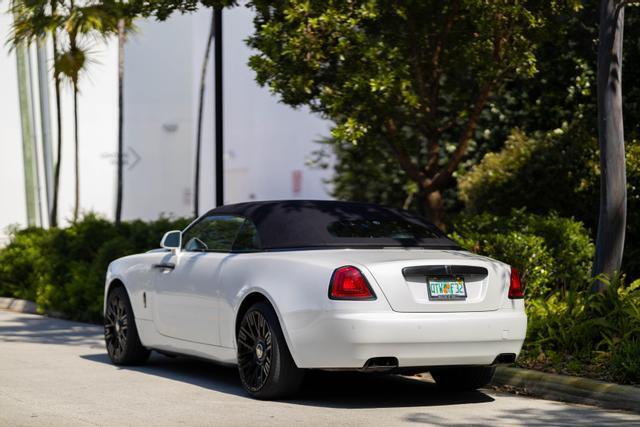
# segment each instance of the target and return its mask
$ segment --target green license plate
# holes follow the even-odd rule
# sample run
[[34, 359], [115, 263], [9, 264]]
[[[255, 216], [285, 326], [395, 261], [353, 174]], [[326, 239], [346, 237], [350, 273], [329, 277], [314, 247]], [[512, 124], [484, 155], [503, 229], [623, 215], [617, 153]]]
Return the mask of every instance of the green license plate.
[[464, 300], [467, 296], [464, 280], [465, 279], [453, 277], [433, 277], [427, 279], [428, 296], [430, 300]]

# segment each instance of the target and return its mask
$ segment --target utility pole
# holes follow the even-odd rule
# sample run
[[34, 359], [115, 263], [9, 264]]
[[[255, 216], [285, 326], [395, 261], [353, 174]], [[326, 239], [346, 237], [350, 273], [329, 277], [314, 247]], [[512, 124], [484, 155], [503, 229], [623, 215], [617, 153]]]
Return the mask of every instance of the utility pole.
[[223, 31], [222, 22], [222, 8], [217, 6], [214, 10], [214, 86], [215, 106], [214, 110], [215, 142], [215, 172], [216, 206], [222, 206], [224, 203], [224, 188], [223, 139], [223, 44], [222, 35]]

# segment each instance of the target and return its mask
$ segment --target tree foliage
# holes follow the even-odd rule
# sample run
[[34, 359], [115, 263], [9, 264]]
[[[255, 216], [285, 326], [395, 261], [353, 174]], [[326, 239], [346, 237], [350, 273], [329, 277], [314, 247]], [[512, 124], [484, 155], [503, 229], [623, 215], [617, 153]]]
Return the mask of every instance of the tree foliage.
[[590, 280], [590, 271], [594, 250], [594, 246], [587, 230], [581, 222], [568, 218], [563, 218], [554, 212], [544, 215], [528, 214], [524, 209], [514, 209], [503, 215], [487, 213], [458, 216], [454, 222], [452, 237], [466, 249], [503, 261], [519, 269], [526, 283], [528, 299], [543, 298], [552, 292], [574, 288], [583, 288]]
[[535, 53], [536, 41], [544, 31], [548, 16], [560, 8], [560, 3], [494, 1], [426, 1], [396, 2], [363, 0], [341, 1], [254, 1], [256, 31], [248, 43], [259, 51], [250, 61], [259, 82], [280, 95], [283, 102], [293, 106], [305, 105], [335, 122], [331, 137], [338, 143], [374, 144], [396, 160], [403, 171], [416, 185], [431, 217], [438, 220], [442, 208], [439, 193], [449, 185], [452, 177], [458, 170], [475, 136], [479, 120], [491, 96], [507, 82], [517, 77], [531, 77], [537, 71]]
[[[480, 117], [478, 128], [470, 145], [467, 157], [463, 164], [465, 170], [480, 160], [486, 153], [500, 150], [516, 127], [532, 138], [535, 134], [571, 129], [577, 133], [574, 138], [594, 138], [597, 132], [595, 77], [598, 35], [598, 3], [585, 3], [583, 7], [560, 8], [557, 13], [548, 16], [544, 32], [539, 32], [535, 51], [537, 72], [534, 77], [518, 77], [508, 82], [490, 101]], [[332, 179], [336, 197], [348, 199], [363, 193], [375, 193], [377, 188], [386, 186], [400, 206], [407, 197], [406, 190], [413, 188], [405, 184], [409, 179], [400, 168], [388, 173], [362, 168], [352, 162], [355, 157], [364, 163], [385, 165], [389, 163], [389, 155], [382, 145], [368, 144], [349, 145], [342, 143], [331, 146], [322, 146], [322, 152], [335, 155], [336, 159], [333, 164], [337, 172]], [[634, 10], [626, 14], [624, 64], [625, 76], [623, 105], [625, 116], [625, 134], [628, 140], [638, 139], [640, 131], [640, 68], [634, 66], [640, 59], [640, 15]], [[455, 211], [459, 208], [456, 191], [449, 190], [445, 198], [447, 205]], [[529, 189], [536, 192], [531, 181]], [[562, 211], [561, 204], [555, 208]]]
[[[499, 215], [508, 215], [512, 208], [524, 209], [543, 216], [555, 211], [563, 217], [573, 217], [584, 223], [594, 236], [598, 221], [598, 207], [600, 169], [596, 136], [589, 133], [585, 124], [575, 123], [574, 125], [552, 131], [527, 134], [518, 130], [514, 131], [501, 151], [487, 154], [479, 163], [458, 179], [458, 193], [468, 215], [489, 212]], [[631, 140], [627, 148], [626, 164], [627, 162], [628, 221], [623, 270], [632, 278], [640, 278], [640, 186], [640, 143]]]

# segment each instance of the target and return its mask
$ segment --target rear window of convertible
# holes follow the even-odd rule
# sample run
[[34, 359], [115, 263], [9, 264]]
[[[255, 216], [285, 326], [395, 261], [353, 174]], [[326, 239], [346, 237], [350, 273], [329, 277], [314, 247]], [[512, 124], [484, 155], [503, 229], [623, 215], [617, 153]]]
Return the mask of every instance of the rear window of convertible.
[[385, 238], [399, 240], [407, 240], [418, 241], [424, 239], [436, 239], [442, 237], [440, 233], [434, 229], [427, 226], [406, 221], [399, 220], [367, 219], [357, 219], [353, 220], [343, 220], [331, 222], [327, 227], [327, 230], [332, 236], [340, 238], [373, 238], [371, 239]]

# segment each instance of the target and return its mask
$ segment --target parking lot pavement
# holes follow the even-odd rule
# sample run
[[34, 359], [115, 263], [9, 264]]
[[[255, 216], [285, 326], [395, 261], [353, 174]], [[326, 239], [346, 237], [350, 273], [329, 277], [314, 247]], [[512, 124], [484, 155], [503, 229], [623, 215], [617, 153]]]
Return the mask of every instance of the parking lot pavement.
[[204, 425], [387, 425], [420, 423], [437, 425], [640, 425], [640, 415], [535, 399], [487, 390], [467, 393], [447, 393], [439, 391], [434, 384], [412, 378], [366, 374], [311, 373], [297, 399], [281, 402], [256, 401], [248, 397], [242, 389], [235, 369], [186, 358], [169, 358], [154, 354], [146, 366], [121, 368], [110, 364], [102, 343], [102, 327], [0, 310], [0, 425]]

